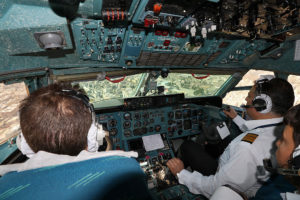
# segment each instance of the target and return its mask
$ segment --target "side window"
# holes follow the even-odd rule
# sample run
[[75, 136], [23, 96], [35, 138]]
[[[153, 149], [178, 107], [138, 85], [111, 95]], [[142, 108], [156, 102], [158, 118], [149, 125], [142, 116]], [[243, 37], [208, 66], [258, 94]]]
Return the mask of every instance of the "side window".
[[[248, 94], [248, 90], [241, 90], [237, 91], [232, 91], [228, 93], [227, 94], [223, 99], [223, 103], [226, 104], [234, 106], [238, 106], [238, 107], [242, 104], [246, 104], [245, 98], [246, 98]], [[260, 76], [261, 75], [274, 75], [274, 73], [270, 71], [256, 70], [251, 70], [247, 72], [242, 79], [238, 84], [236, 87], [251, 86], [253, 85], [254, 81], [258, 79]], [[300, 89], [300, 84], [299, 86], [299, 91]]]
[[1, 95], [0, 96], [0, 144], [1, 144], [5, 143], [8, 139], [15, 136], [20, 133], [20, 129], [18, 111], [20, 101], [24, 99], [27, 95], [26, 88], [24, 83], [18, 83], [9, 85], [5, 85], [1, 83], [0, 86]]
[[298, 76], [296, 75], [291, 75], [288, 77], [288, 81], [292, 84], [294, 90], [295, 96], [295, 101], [294, 105], [300, 104], [300, 78], [298, 74]]

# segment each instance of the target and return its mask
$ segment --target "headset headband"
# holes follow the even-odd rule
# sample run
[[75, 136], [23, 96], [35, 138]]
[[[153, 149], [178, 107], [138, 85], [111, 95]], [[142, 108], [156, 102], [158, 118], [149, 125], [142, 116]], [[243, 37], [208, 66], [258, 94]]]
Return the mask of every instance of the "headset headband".
[[271, 80], [269, 80], [265, 78], [266, 79], [261, 79], [256, 81], [255, 83], [256, 87], [256, 91], [257, 91], [259, 95], [263, 93], [264, 92], [263, 89], [263, 85], [269, 82]]
[[79, 100], [83, 102], [86, 107], [90, 110], [92, 118], [92, 121], [95, 122], [95, 114], [93, 104], [92, 104], [89, 102], [90, 100], [88, 96], [78, 91], [66, 89], [62, 89], [62, 93], [65, 95], [72, 97]]

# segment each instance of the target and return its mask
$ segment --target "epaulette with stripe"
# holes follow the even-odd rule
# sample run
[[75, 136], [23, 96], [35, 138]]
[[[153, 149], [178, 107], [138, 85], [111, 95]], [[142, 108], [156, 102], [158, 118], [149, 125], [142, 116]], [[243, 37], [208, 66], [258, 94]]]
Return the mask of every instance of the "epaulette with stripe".
[[249, 133], [243, 137], [241, 141], [247, 142], [251, 144], [255, 141], [258, 136], [258, 135], [253, 133]]

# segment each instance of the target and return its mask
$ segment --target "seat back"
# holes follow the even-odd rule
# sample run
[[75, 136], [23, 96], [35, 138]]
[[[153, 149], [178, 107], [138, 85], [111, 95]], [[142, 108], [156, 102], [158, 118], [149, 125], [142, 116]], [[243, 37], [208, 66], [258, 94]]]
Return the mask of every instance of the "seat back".
[[145, 176], [137, 161], [131, 158], [116, 156], [110, 156], [73, 163], [41, 168], [20, 172], [15, 172], [9, 173], [0, 178], [0, 200], [5, 199], [49, 199], [53, 200], [64, 199], [116, 199], [125, 200], [134, 199], [138, 200], [147, 199], [151, 199], [148, 192]]
[[251, 200], [264, 200], [268, 199], [277, 200], [282, 200], [281, 193], [291, 192], [293, 192], [296, 190], [295, 186], [294, 186], [288, 182], [288, 181], [284, 176], [280, 175], [276, 175], [274, 174], [267, 182], [262, 185], [262, 186], [257, 192], [254, 198], [251, 198]]

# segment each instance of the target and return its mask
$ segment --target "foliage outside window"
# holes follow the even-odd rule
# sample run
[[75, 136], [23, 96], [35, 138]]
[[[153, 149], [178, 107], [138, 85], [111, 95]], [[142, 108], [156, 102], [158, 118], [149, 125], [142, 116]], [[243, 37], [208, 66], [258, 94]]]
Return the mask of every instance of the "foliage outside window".
[[[162, 78], [160, 75], [156, 80], [152, 80], [148, 83], [146, 82], [148, 74], [147, 73], [145, 77], [143, 74], [139, 74], [125, 77], [125, 80], [119, 83], [112, 83], [106, 80], [102, 81], [95, 81], [79, 82], [80, 85], [87, 93], [92, 102], [100, 102], [104, 100], [115, 99], [120, 99], [132, 97], [136, 96], [139, 89], [141, 94], [145, 91], [145, 87], [151, 85], [160, 86], [164, 86], [164, 95], [173, 94], [177, 94], [184, 93], [186, 97], [192, 97], [209, 96], [214, 95], [230, 76], [231, 75], [212, 75], [204, 79], [196, 79], [189, 74], [170, 73], [167, 78]], [[151, 88], [149, 92], [145, 95], [157, 95], [157, 90]], [[143, 85], [139, 88], [140, 83], [147, 83]], [[202, 75], [194, 75], [197, 76], [204, 76]]]

